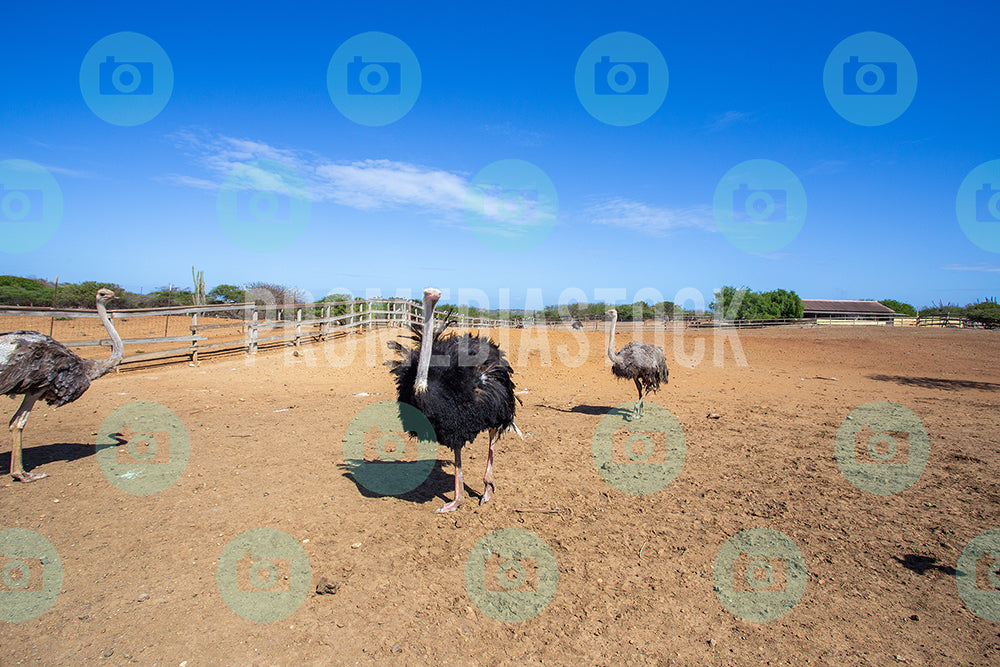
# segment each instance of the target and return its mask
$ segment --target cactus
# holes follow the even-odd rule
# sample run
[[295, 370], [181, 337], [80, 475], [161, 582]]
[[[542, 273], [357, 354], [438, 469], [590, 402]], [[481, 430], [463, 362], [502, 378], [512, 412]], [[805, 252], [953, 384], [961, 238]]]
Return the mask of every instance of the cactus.
[[204, 277], [204, 271], [196, 271], [192, 265], [192, 274], [194, 282], [193, 297], [193, 303], [196, 305], [205, 305], [206, 301]]

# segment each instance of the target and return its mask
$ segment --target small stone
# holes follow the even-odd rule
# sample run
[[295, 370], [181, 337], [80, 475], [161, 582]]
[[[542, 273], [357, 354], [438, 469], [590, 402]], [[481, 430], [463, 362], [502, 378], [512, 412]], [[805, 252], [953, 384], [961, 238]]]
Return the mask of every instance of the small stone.
[[362, 543], [360, 542], [356, 542], [351, 545], [351, 548], [354, 549], [358, 548], [362, 546]]
[[330, 595], [334, 594], [339, 590], [340, 584], [335, 582], [331, 582], [325, 577], [321, 577], [318, 582], [315, 590], [317, 595]]
[[397, 644], [392, 647], [391, 650], [392, 653], [397, 654], [401, 653], [403, 650], [401, 646]]
[[108, 658], [112, 656], [114, 652], [114, 648], [108, 648], [103, 652], [103, 656], [104, 658]]
[[918, 621], [920, 620], [918, 615], [917, 614], [913, 614], [908, 618], [913, 621]]
[[717, 642], [716, 641], [714, 638], [711, 638], [708, 642], [709, 645], [713, 647], [715, 646]]

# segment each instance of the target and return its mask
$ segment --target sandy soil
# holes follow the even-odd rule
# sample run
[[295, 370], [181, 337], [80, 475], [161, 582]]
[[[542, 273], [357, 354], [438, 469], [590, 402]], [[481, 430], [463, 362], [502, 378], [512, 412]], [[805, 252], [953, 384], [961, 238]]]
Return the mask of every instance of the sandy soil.
[[[737, 339], [746, 366], [728, 341], [717, 359], [711, 331], [666, 341], [671, 383], [646, 403], [670, 410], [684, 430], [684, 467], [664, 489], [648, 494], [625, 494], [603, 479], [592, 455], [594, 435], [606, 414], [635, 399], [633, 385], [615, 380], [602, 353], [602, 332], [573, 332], [494, 331], [513, 361], [521, 400], [517, 420], [527, 439], [506, 435], [497, 447], [497, 495], [481, 507], [474, 496], [453, 515], [432, 513], [452, 492], [450, 452], [445, 451], [423, 485], [398, 497], [375, 495], [356, 482], [343, 451], [349, 425], [365, 408], [394, 398], [380, 336], [342, 340], [331, 351], [312, 345], [299, 358], [282, 351], [127, 372], [102, 378], [78, 401], [59, 409], [37, 406], [25, 430], [25, 467], [51, 475], [35, 483], [0, 482], [1, 529], [27, 528], [47, 539], [59, 555], [63, 578], [52, 606], [31, 621], [0, 621], [0, 663], [188, 665], [229, 664], [678, 664], [994, 665], [1000, 663], [1000, 626], [973, 613], [959, 594], [956, 572], [963, 549], [975, 536], [998, 526], [1000, 499], [997, 409], [1000, 404], [1000, 332], [859, 327], [745, 331]], [[873, 401], [892, 401], [913, 410], [928, 434], [929, 461], [912, 487], [890, 495], [868, 494], [847, 480], [834, 456], [837, 431], [855, 408]], [[177, 482], [158, 492], [140, 496], [120, 489], [103, 474], [97, 444], [104, 420], [131, 401], [155, 401], [176, 413], [190, 438], [190, 457]], [[732, 537], [749, 528], [779, 530], [802, 554], [804, 573], [776, 557], [774, 593], [804, 580], [804, 592], [781, 617], [761, 623], [730, 610], [716, 590], [717, 557]], [[552, 551], [558, 583], [522, 552], [527, 591], [554, 585], [552, 599], [526, 621], [503, 620], [518, 609], [485, 612], [466, 586], [466, 564], [493, 531], [512, 528], [532, 533]], [[232, 563], [227, 546], [258, 527], [283, 531], [308, 559], [307, 576], [296, 563], [253, 553], [239, 567], [272, 564], [282, 579], [274, 590], [309, 590], [283, 619], [257, 623], [246, 600], [260, 592], [238, 572], [237, 586], [251, 597], [224, 600], [218, 562]], [[465, 449], [465, 478], [471, 494], [482, 492], [486, 434]], [[23, 592], [0, 589], [0, 614], [7, 614]]]

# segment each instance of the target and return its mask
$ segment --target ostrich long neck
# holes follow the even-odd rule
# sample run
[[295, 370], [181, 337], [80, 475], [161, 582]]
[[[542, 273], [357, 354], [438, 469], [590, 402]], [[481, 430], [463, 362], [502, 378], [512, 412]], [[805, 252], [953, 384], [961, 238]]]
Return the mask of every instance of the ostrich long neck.
[[95, 362], [90, 375], [91, 379], [95, 379], [100, 377], [117, 367], [123, 357], [124, 349], [122, 340], [114, 327], [106, 310], [104, 303], [97, 301], [97, 308], [100, 318], [111, 339], [112, 345], [112, 353], [109, 359], [101, 362]]
[[424, 320], [416, 378], [413, 391], [418, 395], [426, 393], [429, 367], [433, 350], [434, 314], [435, 299], [425, 296], [424, 303]]
[[609, 327], [608, 348], [608, 356], [612, 362], [616, 363], [620, 360], [614, 349], [614, 345], [615, 331], [617, 319], [617, 312], [612, 317]]

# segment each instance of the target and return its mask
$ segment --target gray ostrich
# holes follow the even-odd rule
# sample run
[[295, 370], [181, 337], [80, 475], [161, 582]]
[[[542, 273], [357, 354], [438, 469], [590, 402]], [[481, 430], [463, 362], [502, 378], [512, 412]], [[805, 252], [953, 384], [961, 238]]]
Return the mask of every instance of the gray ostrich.
[[22, 432], [35, 402], [41, 399], [56, 407], [75, 401], [88, 389], [90, 382], [113, 370], [123, 358], [123, 342], [113, 327], [104, 305], [115, 296], [111, 290], [101, 289], [96, 294], [97, 311], [112, 341], [112, 353], [109, 359], [103, 361], [83, 359], [62, 344], [50, 337], [33, 331], [19, 331], [0, 334], [0, 393], [12, 397], [23, 395], [23, 401], [11, 419], [9, 427], [13, 436], [10, 474], [14, 479], [29, 482], [46, 477], [47, 473], [24, 472], [22, 461]]
[[608, 356], [613, 363], [612, 371], [618, 378], [633, 379], [640, 396], [633, 412], [633, 419], [640, 419], [643, 415], [643, 398], [650, 390], [657, 392], [661, 382], [667, 384], [669, 372], [665, 362], [664, 352], [660, 347], [641, 342], [631, 342], [616, 353], [614, 347], [615, 329], [618, 315], [616, 310], [611, 309], [606, 313], [610, 318], [608, 345]]

